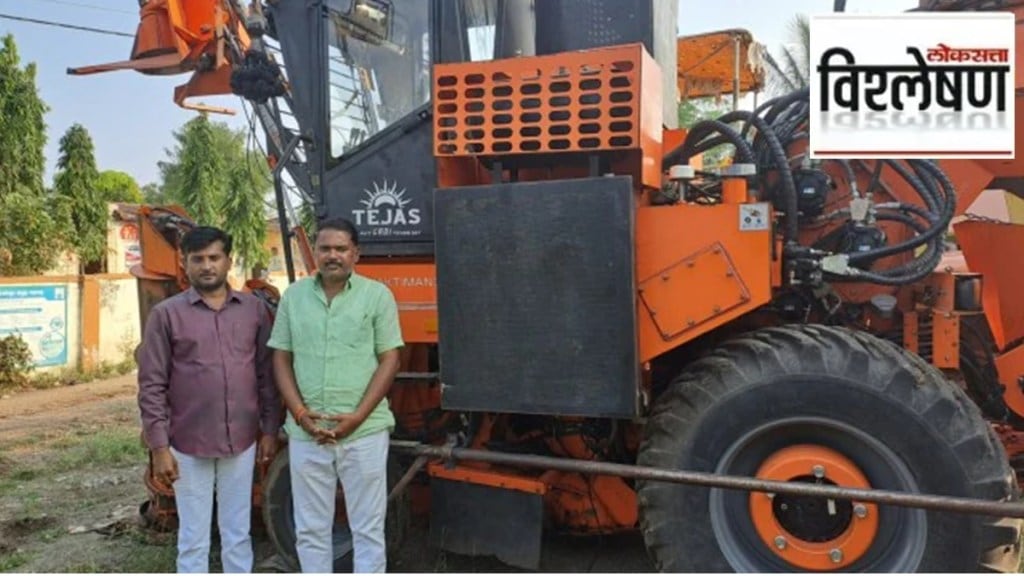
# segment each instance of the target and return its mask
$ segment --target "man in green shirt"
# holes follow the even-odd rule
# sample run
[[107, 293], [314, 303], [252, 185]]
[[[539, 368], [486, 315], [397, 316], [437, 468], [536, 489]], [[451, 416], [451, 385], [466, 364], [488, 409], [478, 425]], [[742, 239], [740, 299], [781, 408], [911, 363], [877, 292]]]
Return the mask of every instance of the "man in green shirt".
[[384, 572], [386, 568], [385, 525], [387, 485], [386, 475], [389, 440], [395, 421], [385, 398], [399, 367], [399, 350], [403, 345], [395, 299], [386, 285], [353, 272], [359, 255], [357, 230], [348, 220], [332, 220], [319, 224], [314, 248], [319, 273], [294, 283], [282, 294], [268, 346], [274, 348], [273, 363], [276, 381], [289, 413], [284, 428], [289, 437], [289, 459], [298, 558], [302, 572], [329, 573], [333, 571], [332, 531], [337, 481], [341, 482], [349, 527], [353, 538], [354, 572]]

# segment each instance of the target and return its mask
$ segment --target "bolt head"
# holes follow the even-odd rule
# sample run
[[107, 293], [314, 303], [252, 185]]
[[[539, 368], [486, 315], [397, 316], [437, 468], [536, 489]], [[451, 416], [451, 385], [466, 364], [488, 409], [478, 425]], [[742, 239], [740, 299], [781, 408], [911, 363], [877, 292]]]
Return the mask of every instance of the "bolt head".
[[782, 536], [780, 535], [775, 537], [774, 542], [777, 548], [780, 549], [784, 549], [786, 546], [786, 539]]
[[837, 549], [832, 549], [829, 554], [830, 559], [835, 563], [840, 563], [843, 558], [843, 554], [841, 550]]
[[819, 479], [825, 477], [825, 470], [824, 466], [820, 465], [815, 465], [812, 469], [814, 476]]
[[854, 508], [854, 514], [859, 518], [865, 518], [867, 515], [867, 507], [863, 504], [857, 504]]

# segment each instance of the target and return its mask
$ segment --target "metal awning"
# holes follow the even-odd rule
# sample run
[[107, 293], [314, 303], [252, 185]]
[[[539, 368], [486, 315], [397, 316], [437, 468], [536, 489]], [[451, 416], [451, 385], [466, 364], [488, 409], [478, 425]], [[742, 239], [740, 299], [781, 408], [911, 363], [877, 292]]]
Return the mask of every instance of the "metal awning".
[[701, 34], [678, 37], [677, 42], [677, 83], [681, 99], [738, 94], [762, 89], [766, 80], [761, 56], [762, 46], [754, 40], [750, 32], [743, 29], [728, 29]]

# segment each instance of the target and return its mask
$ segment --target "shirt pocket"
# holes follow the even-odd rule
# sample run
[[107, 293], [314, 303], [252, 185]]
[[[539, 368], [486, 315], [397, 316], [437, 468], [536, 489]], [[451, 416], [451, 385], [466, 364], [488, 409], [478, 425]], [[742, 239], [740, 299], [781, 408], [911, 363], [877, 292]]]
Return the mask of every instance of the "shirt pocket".
[[338, 343], [347, 348], [361, 351], [365, 349], [372, 349], [373, 338], [372, 323], [372, 317], [369, 311], [359, 310], [343, 312], [332, 328], [332, 332]]
[[228, 323], [229, 329], [228, 333], [222, 334], [222, 338], [228, 338], [228, 348], [237, 359], [242, 360], [252, 360], [255, 356], [255, 349], [258, 327], [256, 321], [250, 320], [236, 320]]

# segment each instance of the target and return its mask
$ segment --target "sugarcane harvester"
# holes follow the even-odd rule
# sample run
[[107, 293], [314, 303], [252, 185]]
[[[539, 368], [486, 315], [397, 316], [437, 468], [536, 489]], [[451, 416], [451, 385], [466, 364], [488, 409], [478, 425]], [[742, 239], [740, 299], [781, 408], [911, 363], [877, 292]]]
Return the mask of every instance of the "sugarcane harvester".
[[[141, 24], [129, 62], [72, 70], [73, 74], [119, 69], [193, 75], [174, 100], [193, 108], [192, 97], [234, 93], [250, 102], [265, 131], [283, 231], [291, 231], [281, 182], [286, 173], [322, 218], [349, 217], [361, 231], [359, 272], [388, 284], [399, 302], [404, 340], [402, 372], [388, 398], [399, 424], [393, 433], [389, 538], [398, 539], [408, 513], [429, 519], [430, 545], [456, 553], [492, 555], [513, 566], [538, 568], [543, 533], [599, 535], [639, 530], [656, 568], [667, 571], [1015, 571], [1020, 557], [1017, 467], [1024, 424], [1024, 304], [1019, 296], [1023, 227], [973, 219], [954, 226], [959, 252], [945, 249], [947, 227], [988, 187], [1023, 194], [1024, 161], [812, 160], [806, 156], [809, 98], [804, 89], [679, 129], [676, 116], [679, 97], [738, 97], [761, 86], [764, 74], [749, 34], [735, 29], [676, 39], [676, 6], [651, 0], [347, 0], [239, 2], [155, 0], [141, 4]], [[257, 479], [264, 525], [283, 556], [295, 559], [286, 450]], [[983, 3], [922, 3], [923, 9], [981, 9]], [[338, 538], [338, 559], [351, 552], [351, 540]], [[728, 157], [721, 166], [702, 163], [720, 150]], [[1024, 12], [1017, 1], [996, 8]], [[340, 506], [337, 533], [346, 532]], [[298, 126], [285, 126], [286, 109]]]

